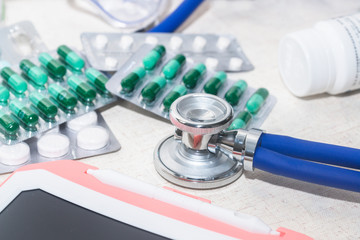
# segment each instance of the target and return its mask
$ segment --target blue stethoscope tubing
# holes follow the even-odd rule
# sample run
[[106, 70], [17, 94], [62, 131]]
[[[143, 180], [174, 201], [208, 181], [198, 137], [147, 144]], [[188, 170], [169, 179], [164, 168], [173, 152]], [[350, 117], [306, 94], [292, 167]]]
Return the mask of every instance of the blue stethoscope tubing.
[[197, 8], [204, 0], [185, 0], [177, 7], [178, 8], [174, 11], [165, 19], [159, 24], [147, 32], [174, 32]]
[[352, 148], [345, 147], [297, 139], [285, 136], [263, 133], [256, 149], [253, 162], [254, 167], [271, 173], [300, 180], [328, 186], [353, 191], [360, 192], [360, 150]]

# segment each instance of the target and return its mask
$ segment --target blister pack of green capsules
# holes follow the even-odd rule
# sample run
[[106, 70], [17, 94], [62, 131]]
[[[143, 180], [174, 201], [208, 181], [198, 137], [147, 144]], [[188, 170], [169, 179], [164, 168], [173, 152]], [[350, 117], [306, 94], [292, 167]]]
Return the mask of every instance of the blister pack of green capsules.
[[229, 129], [259, 127], [267, 117], [275, 104], [276, 100], [274, 96], [270, 95], [267, 89], [263, 88], [256, 89], [249, 87], [246, 81], [242, 80], [230, 80], [225, 72], [215, 72], [207, 69], [204, 63], [198, 62], [194, 62], [187, 60], [184, 54], [170, 52], [162, 45], [153, 46], [151, 45], [144, 45], [132, 56], [106, 84], [107, 89], [114, 94], [162, 117], [168, 118], [171, 104], [179, 97], [189, 93], [203, 92], [216, 95], [223, 98], [233, 106], [234, 112], [234, 120]]
[[49, 129], [83, 114], [113, 102], [116, 99], [106, 90], [105, 85], [108, 79], [100, 72], [92, 68], [85, 68], [85, 61], [80, 55], [65, 45], [61, 45], [57, 50], [57, 53], [51, 53], [43, 52], [39, 54], [37, 59], [22, 59], [18, 65], [10, 65], [3, 61], [0, 64], [0, 73], [2, 80], [0, 87], [0, 103], [1, 107], [0, 112], [0, 142], [7, 144], [13, 144], [34, 136]]

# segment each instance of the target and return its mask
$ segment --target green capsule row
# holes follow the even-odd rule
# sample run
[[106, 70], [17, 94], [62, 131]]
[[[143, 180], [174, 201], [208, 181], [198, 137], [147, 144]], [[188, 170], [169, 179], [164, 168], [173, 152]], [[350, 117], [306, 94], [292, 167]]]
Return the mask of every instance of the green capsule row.
[[215, 73], [215, 74], [213, 77], [208, 80], [204, 86], [204, 92], [210, 94], [217, 95], [219, 90], [225, 82], [227, 78], [227, 76], [225, 72], [220, 71], [220, 72]]
[[66, 67], [60, 62], [56, 59], [51, 56], [50, 54], [46, 53], [40, 53], [38, 57], [38, 59], [42, 65], [46, 68], [49, 73], [56, 78], [63, 78], [66, 74]]
[[185, 64], [186, 58], [185, 56], [181, 54], [178, 54], [172, 59], [163, 67], [162, 72], [165, 78], [165, 79], [170, 80], [174, 79], [176, 76], [180, 71], [184, 64]]
[[48, 91], [51, 97], [54, 98], [57, 103], [64, 109], [71, 111], [74, 109], [77, 104], [77, 98], [71, 93], [63, 87], [57, 84], [53, 83], [54, 84], [50, 84], [48, 88]]
[[5, 134], [9, 135], [13, 135], [17, 133], [19, 129], [19, 125], [17, 121], [13, 119], [10, 115], [0, 110], [0, 124], [5, 133]]
[[80, 80], [77, 76], [71, 75], [67, 80], [67, 82], [70, 88], [83, 100], [88, 103], [92, 102], [96, 97], [96, 92], [87, 82]]
[[154, 101], [155, 100], [158, 93], [164, 88], [166, 84], [166, 80], [164, 77], [160, 76], [159, 76], [157, 77], [156, 77], [151, 81], [142, 89], [141, 93], [143, 101], [150, 103]]
[[185, 95], [186, 93], [187, 95], [187, 90], [185, 86], [181, 85], [178, 85], [172, 89], [166, 96], [163, 101], [164, 110], [167, 111], [169, 111], [171, 105], [174, 101], [180, 97]]
[[259, 88], [248, 100], [246, 104], [246, 108], [251, 114], [255, 114], [258, 113], [261, 108], [264, 104], [269, 95], [269, 93], [267, 89], [263, 88]]
[[38, 123], [38, 115], [32, 111], [32, 110], [22, 103], [20, 101], [14, 100], [9, 104], [9, 108], [12, 113], [29, 129], [37, 128], [36, 127], [36, 126]]
[[228, 129], [229, 130], [234, 130], [243, 128], [243, 129], [247, 127], [252, 118], [252, 115], [247, 111], [241, 111], [234, 119], [233, 121]]
[[226, 92], [225, 96], [225, 100], [233, 106], [235, 106], [238, 104], [241, 97], [244, 93], [246, 90], [248, 85], [247, 84], [244, 80], [240, 80], [233, 84], [233, 86]]
[[162, 45], [158, 45], [148, 53], [143, 59], [143, 64], [145, 69], [148, 70], [152, 70], [154, 69], [156, 65], [158, 65], [161, 60], [166, 53], [166, 50], [164, 46]]
[[28, 88], [27, 83], [24, 78], [23, 78], [12, 70], [10, 67], [4, 67], [1, 71], [1, 75], [2, 77], [9, 86], [18, 94], [22, 94], [26, 92], [27, 88]]
[[45, 116], [45, 120], [48, 120], [53, 119], [56, 117], [58, 110], [57, 106], [55, 104], [42, 94], [37, 92], [34, 92], [30, 94], [29, 98], [32, 104]]
[[97, 90], [98, 89], [101, 93], [105, 94], [108, 94], [109, 92], [106, 88], [106, 83], [107, 83], [109, 79], [103, 74], [97, 70], [93, 68], [88, 68], [87, 70], [86, 68], [85, 74], [88, 80], [93, 83]]
[[142, 67], [137, 67], [130, 73], [121, 80], [121, 83], [122, 91], [126, 93], [131, 93], [135, 88], [135, 87], [141, 79], [145, 77], [146, 73], [145, 69]]
[[206, 67], [204, 64], [200, 63], [190, 70], [184, 75], [182, 80], [187, 89], [191, 89], [195, 88], [197, 85], [202, 76], [204, 75], [206, 71]]

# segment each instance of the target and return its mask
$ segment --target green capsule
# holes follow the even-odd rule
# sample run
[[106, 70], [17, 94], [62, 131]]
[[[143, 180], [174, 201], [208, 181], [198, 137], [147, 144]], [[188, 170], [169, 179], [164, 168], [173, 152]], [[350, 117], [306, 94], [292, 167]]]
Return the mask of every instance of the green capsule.
[[62, 59], [72, 68], [78, 71], [80, 71], [85, 65], [85, 61], [76, 53], [68, 47], [66, 45], [62, 45], [58, 47], [57, 52]]
[[187, 91], [186, 87], [182, 85], [178, 85], [169, 93], [167, 95], [164, 99], [163, 102], [164, 109], [167, 111], [169, 110], [171, 105], [175, 100], [184, 95], [188, 92]]
[[252, 114], [256, 114], [261, 108], [267, 98], [269, 94], [268, 90], [264, 88], [259, 88], [248, 100], [246, 104], [246, 107], [248, 111]]
[[32, 92], [29, 97], [31, 102], [35, 105], [38, 110], [48, 119], [52, 119], [57, 115], [58, 109], [48, 98], [41, 94], [37, 92]]
[[87, 68], [85, 72], [86, 77], [95, 85], [95, 87], [103, 93], [108, 93], [108, 91], [105, 86], [108, 80], [108, 78], [107, 77], [97, 70], [93, 68]]
[[148, 70], [153, 70], [155, 67], [159, 62], [164, 55], [165, 55], [166, 51], [165, 47], [162, 45], [157, 45], [154, 49], [147, 54], [143, 59], [143, 64], [145, 69]]
[[83, 81], [82, 81], [77, 77], [73, 75], [68, 78], [67, 82], [71, 89], [75, 91], [82, 99], [88, 102], [89, 102], [93, 101], [96, 97], [96, 91], [87, 83]]
[[1, 71], [1, 75], [3, 78], [7, 83], [15, 92], [19, 94], [23, 94], [27, 89], [27, 82], [19, 75], [15, 73], [12, 69], [8, 67], [4, 67]]
[[35, 83], [40, 86], [42, 86], [48, 81], [48, 77], [46, 73], [39, 67], [30, 61], [26, 59], [25, 59], [20, 62], [20, 69]]
[[227, 76], [225, 72], [219, 71], [221, 72], [217, 72], [204, 86], [204, 90], [205, 92], [210, 94], [217, 95], [218, 91], [226, 80]]
[[70, 110], [74, 109], [77, 103], [77, 101], [76, 97], [61, 86], [56, 84], [50, 84], [48, 88], [48, 90], [50, 94], [59, 104], [65, 108], [65, 109]]
[[186, 59], [184, 55], [180, 54], [177, 55], [165, 65], [162, 71], [162, 72], [166, 79], [170, 80], [174, 79], [177, 74], [185, 63]]
[[204, 64], [200, 63], [199, 63], [192, 69], [187, 72], [183, 77], [183, 82], [184, 84], [187, 88], [192, 89], [196, 87], [198, 81], [206, 71], [206, 67]]
[[15, 100], [13, 102], [12, 100], [9, 106], [9, 107], [12, 113], [19, 119], [28, 127], [35, 127], [38, 122], [38, 116], [31, 110], [20, 102]]
[[10, 96], [9, 90], [5, 87], [0, 85], [0, 105], [6, 105]]
[[47, 70], [54, 76], [58, 78], [61, 78], [65, 76], [66, 72], [66, 67], [60, 62], [47, 53], [43, 53], [39, 54], [38, 58], [42, 65], [46, 67]]
[[8, 134], [12, 135], [17, 133], [19, 129], [19, 125], [17, 121], [16, 121], [9, 115], [0, 110], [0, 124], [5, 131], [6, 134]]
[[147, 102], [151, 102], [155, 100], [156, 96], [159, 92], [162, 88], [163, 89], [166, 84], [166, 80], [164, 77], [160, 76], [159, 76], [155, 78], [150, 82], [142, 89], [141, 93], [143, 100]]
[[247, 84], [244, 80], [239, 80], [226, 92], [225, 96], [225, 100], [233, 106], [236, 106], [238, 103], [240, 99], [240, 98], [246, 90], [248, 85]]
[[146, 73], [144, 68], [142, 67], [138, 67], [134, 69], [134, 70], [121, 80], [122, 91], [128, 93], [132, 92], [134, 89], [137, 83], [144, 77]]
[[249, 123], [250, 122], [252, 118], [251, 114], [247, 111], [241, 111], [236, 117], [233, 121], [228, 129], [229, 130], [233, 130], [237, 129], [246, 128]]

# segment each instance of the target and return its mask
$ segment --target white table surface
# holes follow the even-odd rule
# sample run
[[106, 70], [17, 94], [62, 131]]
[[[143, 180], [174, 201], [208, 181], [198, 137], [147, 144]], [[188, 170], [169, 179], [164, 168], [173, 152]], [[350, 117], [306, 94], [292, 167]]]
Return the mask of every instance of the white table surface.
[[[223, 33], [235, 35], [256, 68], [251, 72], [235, 74], [231, 76], [245, 79], [252, 87], [266, 87], [279, 100], [273, 111], [262, 127], [271, 133], [282, 134], [300, 138], [348, 146], [356, 148], [360, 146], [360, 99], [359, 91], [337, 96], [323, 95], [305, 99], [296, 98], [287, 91], [279, 76], [277, 64], [277, 53], [279, 40], [287, 33], [312, 26], [315, 22], [337, 16], [350, 14], [360, 9], [359, 1], [347, 1], [325, 0], [320, 1], [282, 0], [256, 0], [252, 1], [209, 1], [200, 8], [193, 19], [179, 30], [186, 33]], [[284, 227], [304, 233], [316, 239], [360, 239], [360, 194], [302, 182], [277, 176], [258, 170], [252, 173], [247, 173], [234, 183], [220, 189], [199, 191], [186, 189], [172, 185], [159, 176], [153, 167], [153, 150], [157, 143], [164, 137], [173, 132], [174, 128], [167, 122], [123, 101], [119, 101], [116, 105], [103, 112], [103, 116], [122, 145], [122, 149], [116, 153], [84, 159], [80, 161], [102, 168], [109, 168], [157, 186], [168, 186], [209, 199], [216, 205], [257, 216], [273, 228]], [[51, 49], [63, 44], [81, 48], [80, 36], [81, 32], [120, 31], [109, 26], [105, 22], [82, 6], [81, 1], [71, 0], [32, 0], [10, 0], [6, 2], [6, 24], [10, 24], [23, 20], [29, 20], [33, 22], [46, 45]], [[0, 182], [4, 181], [8, 175], [0, 175]], [[173, 7], [180, 1], [176, 1], [171, 3]]]

